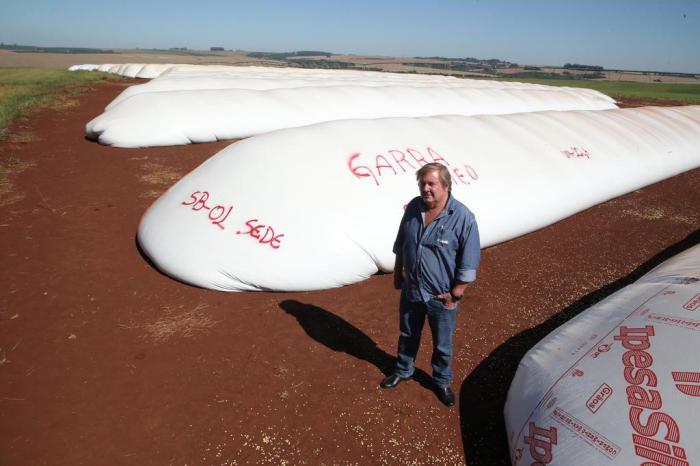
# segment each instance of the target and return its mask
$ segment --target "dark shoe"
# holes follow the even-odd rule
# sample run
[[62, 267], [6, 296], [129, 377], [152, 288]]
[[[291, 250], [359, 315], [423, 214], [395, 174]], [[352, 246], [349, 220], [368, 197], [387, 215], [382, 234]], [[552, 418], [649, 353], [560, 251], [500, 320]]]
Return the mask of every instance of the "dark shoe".
[[380, 383], [380, 387], [383, 388], [392, 388], [396, 387], [399, 383], [405, 380], [408, 380], [408, 378], [403, 378], [396, 374], [392, 374], [384, 378]]
[[455, 402], [455, 397], [453, 392], [450, 387], [435, 387], [435, 391], [438, 398], [443, 404], [449, 407], [453, 406]]

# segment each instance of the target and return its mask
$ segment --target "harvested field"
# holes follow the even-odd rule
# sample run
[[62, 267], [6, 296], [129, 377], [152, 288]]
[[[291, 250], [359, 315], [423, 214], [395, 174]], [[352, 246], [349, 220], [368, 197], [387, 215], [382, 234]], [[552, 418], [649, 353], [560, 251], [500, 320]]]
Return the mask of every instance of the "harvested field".
[[[484, 250], [479, 279], [467, 292], [455, 333], [454, 388], [460, 399], [454, 408], [444, 408], [428, 388], [430, 336], [425, 332], [416, 379], [388, 392], [378, 388], [378, 381], [390, 370], [398, 334], [397, 297], [390, 275], [377, 275], [364, 282], [340, 289], [303, 293], [221, 293], [184, 285], [157, 272], [139, 252], [134, 237], [143, 211], [174, 181], [231, 142], [144, 149], [118, 149], [101, 146], [84, 139], [84, 124], [99, 113], [128, 83], [102, 83], [70, 109], [40, 111], [15, 128], [35, 136], [0, 142], [0, 161], [14, 160], [5, 188], [0, 187], [0, 423], [0, 463], [13, 465], [312, 464], [438, 464], [505, 465], [509, 463], [502, 411], [508, 386], [523, 353], [555, 327], [636, 278], [661, 261], [700, 241], [699, 168], [595, 207], [536, 232]], [[641, 103], [625, 99], [625, 107]]]
[[135, 50], [118, 50], [114, 53], [95, 53], [77, 54], [55, 53], [18, 53], [6, 50], [0, 50], [0, 67], [61, 68], [65, 69], [73, 65], [89, 63], [178, 63], [199, 64], [238, 65], [269, 65], [268, 61], [249, 57], [244, 53], [235, 53], [217, 54], [204, 52], [198, 53], [175, 53], [167, 51], [139, 52]]

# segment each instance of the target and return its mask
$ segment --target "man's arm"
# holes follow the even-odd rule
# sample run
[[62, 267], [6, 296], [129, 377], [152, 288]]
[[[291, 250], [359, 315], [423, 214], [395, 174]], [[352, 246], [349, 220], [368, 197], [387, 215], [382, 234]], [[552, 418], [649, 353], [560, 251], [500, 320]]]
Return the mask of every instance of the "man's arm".
[[394, 276], [393, 274], [394, 282], [394, 288], [398, 290], [402, 288], [404, 278], [403, 271], [403, 263], [402, 256], [401, 252], [396, 254], [394, 269]]
[[460, 247], [457, 256], [457, 267], [456, 276], [450, 292], [439, 295], [438, 298], [449, 308], [453, 308], [462, 297], [468, 284], [472, 282], [476, 279], [476, 270], [480, 261], [480, 239], [477, 223], [474, 221], [466, 223], [462, 234]]
[[394, 288], [398, 290], [402, 289], [404, 279], [403, 264], [404, 225], [409, 215], [409, 210], [412, 200], [407, 206], [402, 217], [393, 247], [393, 251], [395, 255], [394, 276], [393, 274], [394, 282]]
[[[477, 223], [474, 218], [471, 222], [466, 222], [460, 240], [459, 250], [456, 258], [457, 266], [455, 281], [453, 288], [456, 295], [461, 296], [464, 290], [466, 284], [470, 283], [476, 280], [476, 274], [480, 261], [480, 237]], [[454, 290], [454, 287], [460, 285], [462, 289]]]

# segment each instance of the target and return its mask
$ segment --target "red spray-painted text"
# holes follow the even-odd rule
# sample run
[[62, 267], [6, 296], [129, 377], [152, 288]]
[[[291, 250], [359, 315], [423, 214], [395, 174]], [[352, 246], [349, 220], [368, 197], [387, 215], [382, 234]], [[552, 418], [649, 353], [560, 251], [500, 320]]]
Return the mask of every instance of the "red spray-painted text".
[[349, 170], [356, 178], [372, 180], [378, 187], [385, 176], [395, 176], [405, 174], [413, 174], [422, 166], [432, 162], [438, 162], [448, 167], [454, 177], [454, 181], [459, 184], [470, 185], [479, 179], [476, 170], [469, 164], [456, 165], [451, 163], [431, 147], [426, 147], [424, 153], [414, 148], [396, 149], [389, 149], [384, 153], [380, 153], [373, 156], [366, 156], [359, 152], [351, 154], [347, 160], [347, 166]]
[[[233, 205], [206, 204], [210, 199], [210, 193], [207, 191], [196, 191], [190, 194], [190, 199], [179, 204], [187, 207], [196, 212], [205, 212], [209, 221], [215, 226], [222, 230], [226, 230], [225, 224], [234, 208]], [[240, 227], [244, 229], [235, 231], [237, 235], [247, 235], [256, 240], [260, 244], [266, 244], [275, 249], [279, 249], [282, 239], [285, 235], [276, 231], [272, 226], [261, 223], [258, 218], [246, 220]]]

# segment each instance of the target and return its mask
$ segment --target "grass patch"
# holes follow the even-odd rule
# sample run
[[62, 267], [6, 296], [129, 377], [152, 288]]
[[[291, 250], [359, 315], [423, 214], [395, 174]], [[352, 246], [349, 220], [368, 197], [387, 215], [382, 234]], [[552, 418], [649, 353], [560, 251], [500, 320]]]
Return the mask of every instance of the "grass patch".
[[700, 104], [700, 84], [658, 83], [646, 83], [627, 81], [601, 81], [558, 79], [524, 78], [499, 79], [505, 81], [515, 81], [558, 86], [578, 87], [594, 89], [612, 97], [671, 100], [688, 104]]
[[21, 172], [33, 165], [30, 163], [24, 162], [12, 155], [0, 154], [0, 206], [8, 205], [20, 200], [24, 197], [23, 193], [15, 192], [13, 184], [11, 183], [9, 175]]
[[138, 324], [120, 324], [120, 327], [128, 329], [145, 329], [145, 334], [141, 336], [145, 339], [149, 339], [158, 343], [162, 343], [174, 337], [191, 338], [199, 334], [204, 333], [218, 324], [218, 321], [213, 320], [207, 313], [203, 312], [208, 306], [201, 304], [189, 311], [182, 311], [182, 306], [177, 310], [168, 308], [164, 308], [164, 316], [152, 323]]
[[[139, 197], [148, 199], [153, 198], [157, 198], [161, 196], [166, 188], [165, 187], [170, 185], [182, 178], [182, 174], [170, 168], [155, 162], [144, 162], [140, 168], [146, 172], [139, 177], [141, 181], [149, 185], [152, 189], [140, 195]], [[130, 160], [144, 160], [141, 158], [133, 158]]]
[[141, 180], [149, 184], [154, 185], [171, 184], [180, 179], [183, 175], [174, 170], [157, 163], [147, 162], [141, 167], [147, 171], [147, 173], [141, 176]]
[[34, 142], [39, 140], [35, 134], [31, 132], [25, 131], [21, 131], [10, 134], [7, 138], [8, 141], [13, 144], [24, 144]]
[[[29, 143], [37, 140], [37, 136], [27, 130], [11, 132], [9, 125], [39, 108], [50, 108], [61, 111], [75, 107], [79, 102], [74, 98], [89, 89], [91, 84], [107, 80], [112, 81], [123, 80], [121, 77], [100, 72], [80, 71], [72, 72], [65, 70], [30, 68], [0, 68], [0, 140], [11, 145]], [[0, 205], [10, 202], [22, 194], [13, 192], [13, 187], [8, 175], [21, 172], [30, 165], [0, 150]]]
[[94, 83], [108, 80], [115, 81], [124, 79], [118, 76], [94, 71], [73, 71], [50, 69], [24, 68], [0, 68], [0, 140], [5, 140], [10, 136], [8, 128], [12, 123], [35, 109], [48, 107], [62, 110], [74, 107], [78, 103], [73, 98], [89, 89], [89, 85]]

